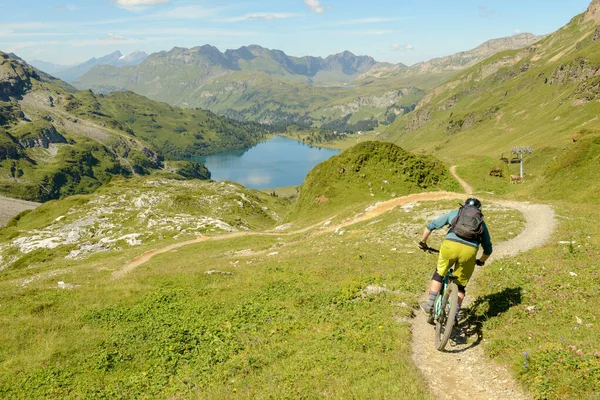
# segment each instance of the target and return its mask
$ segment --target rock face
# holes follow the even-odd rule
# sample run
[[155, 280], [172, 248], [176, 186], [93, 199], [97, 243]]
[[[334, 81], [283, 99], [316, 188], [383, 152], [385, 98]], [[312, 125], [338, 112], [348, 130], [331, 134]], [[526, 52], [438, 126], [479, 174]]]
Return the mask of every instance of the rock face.
[[593, 21], [596, 23], [600, 23], [600, 0], [593, 0], [590, 4], [584, 15], [584, 20], [587, 21]]
[[5, 101], [9, 100], [10, 97], [20, 97], [25, 91], [31, 87], [31, 83], [28, 77], [24, 72], [21, 64], [15, 61], [10, 59], [9, 55], [0, 52], [0, 100]]
[[537, 36], [530, 33], [523, 33], [513, 36], [490, 40], [471, 50], [440, 58], [436, 58], [426, 62], [416, 64], [410, 67], [407, 72], [417, 73], [421, 74], [457, 71], [471, 66], [497, 53], [507, 50], [517, 50], [528, 46], [542, 39], [545, 36]]
[[340, 105], [336, 105], [325, 108], [324, 111], [333, 110], [340, 110], [344, 115], [356, 113], [363, 107], [386, 108], [392, 106], [401, 99], [406, 96], [419, 92], [419, 89], [411, 88], [404, 88], [382, 93], [381, 95], [365, 96], [360, 97], [354, 101]]
[[41, 129], [37, 135], [33, 135], [22, 138], [19, 141], [19, 143], [22, 147], [27, 148], [42, 147], [47, 149], [51, 143], [67, 143], [65, 137], [58, 133], [54, 126], [50, 125]]
[[152, 163], [158, 167], [162, 167], [163, 165], [163, 158], [156, 153], [150, 149], [146, 147], [142, 148], [142, 152]]
[[405, 127], [405, 131], [413, 131], [419, 129], [425, 125], [431, 118], [430, 113], [428, 109], [419, 109], [413, 113], [412, 117]]
[[582, 59], [577, 62], [559, 66], [555, 69], [549, 82], [550, 84], [563, 85], [569, 83], [579, 83], [590, 78], [600, 75], [600, 66], [593, 65], [587, 60]]
[[8, 145], [10, 146], [0, 146], [0, 161], [1, 161], [8, 159], [16, 159], [20, 157], [20, 155], [18, 147], [16, 146]]

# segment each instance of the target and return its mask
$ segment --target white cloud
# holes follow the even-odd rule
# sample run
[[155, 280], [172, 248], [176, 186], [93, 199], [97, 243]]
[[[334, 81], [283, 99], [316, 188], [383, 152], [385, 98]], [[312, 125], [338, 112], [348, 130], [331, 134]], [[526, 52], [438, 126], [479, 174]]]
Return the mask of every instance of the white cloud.
[[391, 46], [391, 50], [394, 51], [410, 51], [414, 50], [414, 46], [410, 44], [402, 45], [401, 45], [397, 43], [393, 43]]
[[292, 13], [278, 13], [255, 13], [249, 14], [222, 20], [228, 22], [234, 22], [250, 20], [261, 20], [268, 21], [277, 19], [281, 19], [292, 18], [300, 16], [300, 14]]
[[516, 28], [513, 32], [513, 35], [518, 35], [522, 33], [522, 31], [521, 30], [517, 28], [517, 30]]
[[17, 32], [13, 30], [4, 30], [0, 29], [0, 37], [6, 38], [13, 37], [48, 37], [69, 36], [73, 36], [73, 33], [57, 32], [43, 32], [39, 31], [25, 32]]
[[117, 5], [125, 8], [136, 7], [140, 6], [149, 5], [166, 4], [170, 2], [170, 0], [115, 0], [115, 1]]
[[123, 41], [127, 40], [125, 37], [111, 33], [109, 33], [106, 38], [107, 40], [116, 41]]
[[323, 6], [321, 5], [320, 0], [304, 0], [305, 4], [311, 9], [311, 11], [318, 13], [323, 13], [325, 10]]
[[240, 37], [255, 36], [259, 34], [257, 32], [247, 31], [228, 30], [213, 28], [143, 28], [145, 29], [126, 30], [121, 33], [129, 35], [159, 36], [162, 38], [167, 38], [167, 35], [171, 35], [171, 39], [175, 40], [179, 39], [180, 40], [182, 36], [189, 37], [202, 37], [206, 36], [213, 37]]
[[28, 42], [22, 42], [4, 43], [0, 42], [0, 44], [9, 46], [3, 51], [10, 53], [11, 52], [15, 53], [22, 49], [33, 47], [39, 47], [51, 45], [62, 44], [58, 41], [30, 41]]
[[321, 32], [324, 34], [333, 35], [333, 34], [337, 35], [350, 36], [376, 36], [394, 33], [394, 30], [332, 30], [324, 31], [314, 30], [313, 33], [317, 33]]
[[136, 44], [141, 43], [146, 41], [140, 38], [129, 39], [116, 35], [109, 34], [106, 38], [99, 39], [85, 40], [72, 40], [65, 43], [74, 47], [98, 46], [109, 45], [115, 45], [115, 41], [117, 41], [121, 44]]
[[55, 9], [67, 11], [72, 11], [70, 12], [80, 9], [75, 6], [70, 4], [66, 5], [58, 5], [54, 7]]
[[46, 29], [53, 28], [57, 27], [57, 24], [48, 23], [32, 22], [26, 22], [23, 23], [0, 24], [0, 30], [9, 30], [13, 31], [16, 30], [39, 29]]

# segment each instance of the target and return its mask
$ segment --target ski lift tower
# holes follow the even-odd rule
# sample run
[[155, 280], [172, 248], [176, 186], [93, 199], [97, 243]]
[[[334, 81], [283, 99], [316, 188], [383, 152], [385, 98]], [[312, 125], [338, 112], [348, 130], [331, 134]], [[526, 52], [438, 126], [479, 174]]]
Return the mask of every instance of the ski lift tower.
[[532, 149], [531, 146], [514, 146], [511, 151], [511, 155], [512, 154], [518, 155], [520, 167], [520, 176], [523, 180], [524, 176], [524, 164], [523, 155], [532, 153]]

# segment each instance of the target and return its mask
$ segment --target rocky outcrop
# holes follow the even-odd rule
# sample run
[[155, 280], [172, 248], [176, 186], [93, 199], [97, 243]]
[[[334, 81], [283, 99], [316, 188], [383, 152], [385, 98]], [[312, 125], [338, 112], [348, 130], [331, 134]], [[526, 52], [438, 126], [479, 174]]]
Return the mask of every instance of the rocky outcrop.
[[428, 109], [419, 109], [414, 112], [410, 121], [406, 124], [405, 129], [407, 131], [412, 131], [417, 130], [423, 127], [426, 123], [430, 121], [431, 117], [430, 113]]
[[150, 160], [151, 160], [154, 165], [158, 167], [162, 167], [163, 165], [163, 158], [156, 153], [150, 149], [146, 147], [142, 148], [142, 153]]
[[444, 101], [444, 103], [438, 107], [438, 111], [443, 111], [447, 110], [451, 108], [457, 103], [459, 99], [457, 95], [455, 95]]
[[11, 59], [8, 54], [2, 53], [0, 51], [0, 100], [7, 101], [12, 97], [21, 97], [25, 91], [32, 87], [29, 77], [25, 72], [22, 65], [16, 61]]
[[0, 146], [0, 161], [2, 161], [8, 159], [17, 159], [21, 157], [21, 155], [17, 146], [15, 145], [2, 145], [4, 146]]
[[576, 84], [586, 80], [600, 75], [600, 66], [593, 65], [587, 60], [581, 58], [570, 63], [559, 66], [554, 71], [549, 82], [550, 84], [559, 85], [564, 85], [568, 83], [572, 83]]
[[593, 0], [590, 4], [584, 15], [584, 20], [587, 21], [593, 21], [596, 23], [600, 23], [600, 0]]
[[523, 33], [513, 36], [490, 40], [471, 50], [440, 58], [436, 58], [431, 60], [413, 65], [409, 68], [408, 72], [422, 74], [446, 72], [458, 71], [469, 67], [499, 52], [509, 50], [517, 50], [529, 46], [545, 37], [543, 36], [537, 36], [530, 33]]
[[37, 135], [35, 133], [19, 139], [19, 143], [22, 147], [27, 148], [42, 147], [47, 149], [51, 143], [67, 143], [65, 137], [58, 133], [54, 126], [50, 125], [41, 129]]
[[419, 89], [411, 88], [404, 88], [387, 92], [380, 95], [366, 96], [362, 96], [351, 102], [340, 105], [331, 106], [324, 109], [324, 111], [333, 110], [340, 110], [345, 115], [355, 113], [359, 111], [363, 107], [386, 108], [394, 105], [402, 98], [408, 95], [414, 94], [421, 91]]

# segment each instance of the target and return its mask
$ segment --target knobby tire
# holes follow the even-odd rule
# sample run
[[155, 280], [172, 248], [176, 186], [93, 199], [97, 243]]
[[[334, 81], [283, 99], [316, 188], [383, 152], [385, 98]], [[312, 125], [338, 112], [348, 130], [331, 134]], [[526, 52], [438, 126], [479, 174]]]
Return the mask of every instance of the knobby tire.
[[455, 317], [458, 301], [458, 287], [454, 282], [450, 282], [442, 298], [441, 305], [441, 311], [439, 316], [436, 321], [435, 332], [435, 345], [437, 350], [442, 351], [451, 335], [455, 322]]

